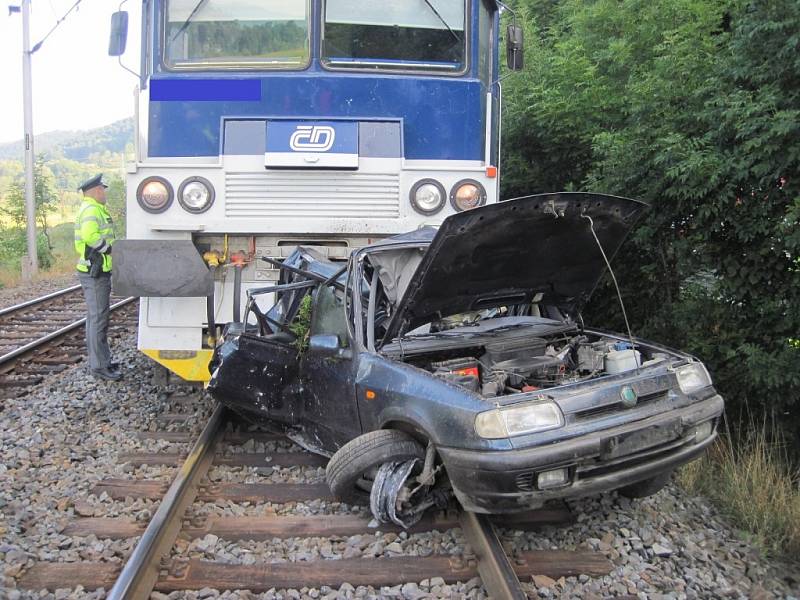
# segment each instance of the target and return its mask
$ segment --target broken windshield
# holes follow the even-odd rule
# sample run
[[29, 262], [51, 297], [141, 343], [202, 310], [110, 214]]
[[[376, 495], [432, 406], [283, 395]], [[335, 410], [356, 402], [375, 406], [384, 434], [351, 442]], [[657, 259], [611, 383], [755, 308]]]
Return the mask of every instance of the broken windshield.
[[466, 67], [465, 0], [412, 0], [400, 3], [384, 1], [364, 3], [358, 0], [327, 0], [325, 4], [322, 60], [331, 67], [352, 68], [438, 70], [460, 72]]
[[309, 61], [309, 13], [308, 0], [169, 0], [165, 9], [164, 60], [168, 66], [182, 68], [200, 67], [239, 68], [265, 67], [290, 68], [304, 66]]

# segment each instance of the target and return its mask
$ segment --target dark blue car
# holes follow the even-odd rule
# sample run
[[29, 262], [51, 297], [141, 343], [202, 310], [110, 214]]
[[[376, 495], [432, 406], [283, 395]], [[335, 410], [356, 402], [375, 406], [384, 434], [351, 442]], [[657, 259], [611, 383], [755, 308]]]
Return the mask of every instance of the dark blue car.
[[[580, 313], [645, 204], [638, 201], [596, 194], [564, 193], [530, 196], [451, 215], [438, 229], [424, 228], [358, 249], [345, 264], [329, 261], [308, 248], [300, 248], [281, 265], [281, 283], [251, 292], [244, 323], [229, 326], [214, 356], [210, 388], [215, 397], [245, 417], [279, 427], [305, 448], [331, 457], [326, 473], [331, 490], [346, 502], [366, 501], [378, 519], [410, 526], [428, 507], [445, 505], [453, 494], [466, 510], [490, 513], [522, 511], [541, 506], [545, 501], [618, 489], [630, 496], [651, 495], [663, 486], [674, 468], [698, 456], [714, 440], [723, 405], [703, 364], [689, 355], [625, 334], [606, 332], [584, 324]], [[260, 294], [277, 293], [277, 303], [266, 313], [257, 307]]]

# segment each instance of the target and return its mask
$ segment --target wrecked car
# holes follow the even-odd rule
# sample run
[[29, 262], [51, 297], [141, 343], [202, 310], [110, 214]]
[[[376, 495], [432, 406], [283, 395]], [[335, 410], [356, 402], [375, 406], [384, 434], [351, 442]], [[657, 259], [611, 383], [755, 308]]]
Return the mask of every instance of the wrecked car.
[[[541, 506], [546, 501], [617, 489], [632, 497], [654, 494], [667, 482], [672, 469], [698, 456], [715, 438], [723, 404], [703, 364], [694, 357], [624, 333], [607, 332], [584, 323], [580, 313], [645, 204], [619, 197], [578, 192], [531, 196], [481, 207], [448, 217], [438, 229], [427, 227], [355, 250], [345, 264], [327, 260], [309, 247], [300, 247], [281, 264], [281, 280], [274, 285], [250, 291], [244, 323], [229, 324], [212, 360], [211, 393], [246, 418], [278, 426], [304, 447], [330, 457], [325, 476], [333, 492], [346, 502], [368, 502], [376, 519], [410, 526], [428, 507], [445, 505], [453, 495], [466, 510], [485, 513], [524, 511]], [[265, 313], [259, 309], [258, 298], [275, 293], [275, 304]]]

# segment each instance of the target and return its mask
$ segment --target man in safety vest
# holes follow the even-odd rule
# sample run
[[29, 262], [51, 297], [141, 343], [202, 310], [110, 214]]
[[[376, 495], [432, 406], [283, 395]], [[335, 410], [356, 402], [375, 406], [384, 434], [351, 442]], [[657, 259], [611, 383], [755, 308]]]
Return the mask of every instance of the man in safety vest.
[[86, 322], [86, 341], [91, 372], [97, 378], [116, 381], [122, 377], [117, 365], [111, 362], [111, 353], [107, 338], [110, 309], [111, 278], [112, 262], [111, 252], [114, 241], [113, 223], [106, 207], [106, 185], [102, 182], [102, 173], [84, 182], [78, 189], [83, 192], [84, 197], [75, 222], [75, 248], [79, 256], [77, 267], [79, 280], [84, 292], [88, 310]]

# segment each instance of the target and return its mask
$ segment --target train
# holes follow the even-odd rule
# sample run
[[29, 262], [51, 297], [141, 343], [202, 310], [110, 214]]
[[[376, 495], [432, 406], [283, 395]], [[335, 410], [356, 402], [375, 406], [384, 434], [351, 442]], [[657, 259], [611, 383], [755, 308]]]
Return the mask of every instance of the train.
[[[356, 249], [382, 238], [440, 223], [449, 215], [498, 201], [501, 133], [501, 53], [510, 70], [522, 68], [522, 29], [512, 22], [505, 31], [506, 51], [501, 51], [501, 13], [510, 8], [496, 0], [415, 0], [407, 2], [332, 0], [143, 0], [139, 81], [136, 90], [135, 160], [127, 165], [127, 238], [115, 244], [113, 281], [116, 293], [140, 297], [137, 348], [185, 381], [206, 382], [210, 377], [208, 365], [222, 326], [240, 320], [248, 290], [278, 282], [280, 262], [301, 245], [313, 247], [328, 259], [344, 261]], [[127, 12], [113, 14], [109, 55], [123, 55], [127, 38]]]

